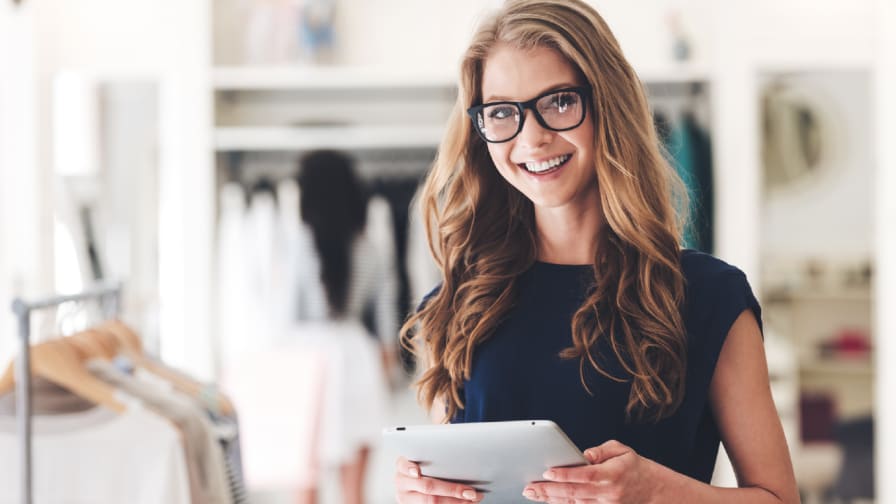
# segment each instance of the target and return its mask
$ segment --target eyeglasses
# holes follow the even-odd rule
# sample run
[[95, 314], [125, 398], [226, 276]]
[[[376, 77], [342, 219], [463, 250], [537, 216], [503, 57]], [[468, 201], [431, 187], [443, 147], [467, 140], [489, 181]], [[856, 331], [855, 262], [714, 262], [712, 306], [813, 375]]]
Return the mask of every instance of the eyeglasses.
[[565, 131], [577, 128], [585, 119], [589, 88], [585, 87], [572, 87], [547, 92], [525, 102], [501, 101], [487, 103], [470, 107], [467, 112], [473, 123], [474, 128], [486, 142], [495, 143], [507, 142], [517, 136], [523, 127], [525, 119], [524, 109], [532, 110], [534, 117], [542, 127], [554, 131]]

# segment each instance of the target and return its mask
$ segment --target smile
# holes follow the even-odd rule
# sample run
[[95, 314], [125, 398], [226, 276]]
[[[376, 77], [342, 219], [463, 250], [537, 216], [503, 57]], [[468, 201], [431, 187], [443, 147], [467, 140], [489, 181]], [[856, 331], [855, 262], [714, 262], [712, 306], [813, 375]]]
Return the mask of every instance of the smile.
[[547, 160], [542, 162], [535, 162], [533, 161], [517, 164], [522, 168], [531, 173], [536, 174], [543, 174], [557, 170], [571, 159], [572, 155], [570, 154], [565, 154]]

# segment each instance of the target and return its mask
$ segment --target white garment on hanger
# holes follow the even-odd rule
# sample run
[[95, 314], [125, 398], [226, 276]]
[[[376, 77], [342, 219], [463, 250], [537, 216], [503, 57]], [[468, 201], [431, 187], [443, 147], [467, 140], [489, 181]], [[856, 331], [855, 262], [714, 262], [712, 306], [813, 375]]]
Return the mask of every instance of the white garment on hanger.
[[220, 212], [218, 226], [217, 275], [217, 335], [220, 357], [223, 365], [240, 355], [250, 343], [250, 290], [246, 238], [246, 206], [244, 189], [238, 184], [229, 182], [220, 190]]
[[251, 346], [256, 347], [272, 344], [275, 340], [274, 331], [281, 326], [275, 318], [277, 297], [276, 285], [283, 272], [282, 255], [282, 246], [277, 207], [273, 194], [267, 192], [253, 192], [246, 217], [246, 229], [245, 244], [247, 251], [249, 274], [249, 293], [248, 306], [250, 313]]
[[365, 233], [380, 260], [380, 267], [382, 272], [378, 277], [382, 283], [378, 290], [384, 295], [376, 305], [376, 327], [377, 335], [386, 346], [393, 346], [397, 344], [398, 319], [397, 310], [397, 296], [399, 284], [398, 280], [396, 244], [392, 213], [389, 204], [383, 197], [377, 196], [371, 198], [368, 204]]
[[[119, 398], [127, 404], [127, 410], [119, 415], [101, 406], [84, 412], [56, 415], [41, 415], [33, 417], [32, 463], [34, 504], [190, 504], [189, 485], [185, 458], [178, 431], [166, 420], [144, 408], [135, 399], [119, 394]], [[0, 504], [19, 504], [21, 500], [21, 482], [16, 422], [14, 417], [0, 417]]]
[[277, 194], [279, 225], [281, 237], [283, 268], [283, 275], [278, 279], [277, 294], [276, 318], [282, 320], [285, 325], [290, 326], [297, 321], [297, 288], [295, 283], [298, 273], [299, 242], [302, 225], [300, 217], [300, 193], [298, 185], [293, 178], [287, 178], [277, 183]]
[[195, 489], [203, 502], [207, 504], [232, 504], [224, 461], [224, 454], [213, 427], [204, 410], [192, 399], [176, 390], [170, 382], [139, 368], [131, 375], [123, 372], [110, 362], [101, 360], [89, 360], [87, 364], [88, 369], [95, 375], [106, 382], [141, 400], [145, 407], [163, 416], [181, 431], [182, 439], [188, 458], [187, 463], [196, 469]]

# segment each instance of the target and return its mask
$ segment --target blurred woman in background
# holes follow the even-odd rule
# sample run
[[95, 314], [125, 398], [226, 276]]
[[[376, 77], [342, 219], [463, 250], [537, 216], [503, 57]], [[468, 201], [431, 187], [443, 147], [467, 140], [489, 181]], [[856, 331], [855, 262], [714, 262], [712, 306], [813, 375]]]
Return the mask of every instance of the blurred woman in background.
[[[385, 292], [387, 284], [385, 262], [366, 233], [368, 197], [354, 170], [352, 160], [343, 154], [331, 151], [318, 151], [307, 154], [301, 161], [299, 178], [301, 220], [305, 224], [306, 250], [298, 267], [297, 295], [299, 319], [310, 322], [301, 326], [305, 337], [312, 337], [326, 356], [323, 393], [317, 430], [315, 456], [319, 468], [339, 466], [344, 503], [363, 503], [363, 485], [370, 445], [378, 439], [380, 430], [384, 423], [388, 390], [382, 358], [382, 347], [396, 339], [397, 325], [393, 293]], [[374, 313], [376, 332], [384, 343], [380, 344], [361, 322], [365, 312], [371, 309]], [[312, 489], [309, 500], [316, 498]]]

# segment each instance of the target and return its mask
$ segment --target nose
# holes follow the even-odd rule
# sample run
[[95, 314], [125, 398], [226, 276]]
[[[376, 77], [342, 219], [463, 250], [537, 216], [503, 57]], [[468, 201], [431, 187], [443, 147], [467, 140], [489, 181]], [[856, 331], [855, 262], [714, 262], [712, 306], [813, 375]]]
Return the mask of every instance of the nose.
[[516, 139], [516, 143], [526, 147], [533, 148], [542, 146], [550, 142], [553, 136], [553, 132], [543, 127], [534, 116], [533, 110], [525, 110], [524, 115], [521, 119], [523, 122], [522, 128]]

